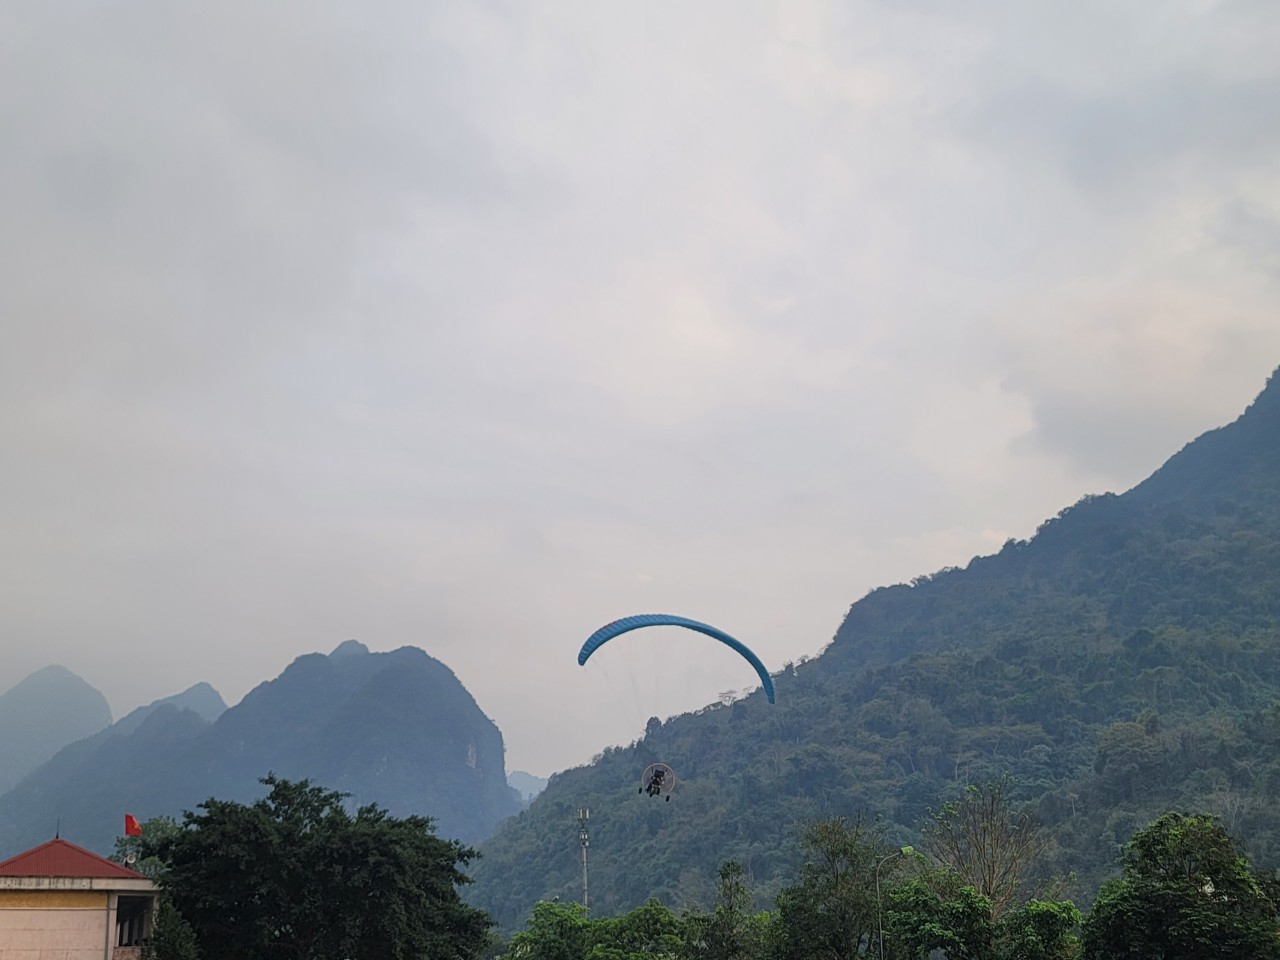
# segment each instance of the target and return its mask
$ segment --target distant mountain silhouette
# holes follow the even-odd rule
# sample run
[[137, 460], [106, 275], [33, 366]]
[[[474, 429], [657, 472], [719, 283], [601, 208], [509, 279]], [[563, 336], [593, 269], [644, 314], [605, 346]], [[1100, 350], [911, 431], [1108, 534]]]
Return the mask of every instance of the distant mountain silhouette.
[[[576, 808], [591, 808], [592, 909], [608, 915], [657, 897], [672, 907], [711, 902], [719, 864], [734, 858], [746, 868], [763, 900], [798, 877], [797, 831], [812, 818], [864, 814], [882, 818], [890, 845], [919, 844], [921, 824], [967, 785], [1009, 778], [1014, 802], [1028, 805], [1056, 841], [1040, 868], [1044, 874], [1076, 877], [1070, 894], [1087, 902], [1133, 832], [1167, 809], [1218, 813], [1259, 865], [1280, 867], [1280, 376], [1279, 370], [1237, 421], [1199, 437], [1128, 493], [1088, 496], [1044, 523], [1030, 541], [1009, 541], [997, 554], [872, 592], [854, 604], [825, 652], [776, 673], [777, 704], [768, 705], [760, 693], [654, 724], [636, 745], [606, 749], [594, 763], [553, 775], [546, 789], [484, 845], [469, 898], [511, 930], [539, 900], [580, 894], [581, 866], [572, 826]], [[670, 805], [637, 795], [636, 781], [647, 762], [669, 762], [682, 779]]]
[[350, 639], [340, 644], [331, 652], [330, 656], [335, 658], [347, 656], [358, 656], [367, 654], [370, 652], [366, 646], [355, 639]]
[[536, 776], [524, 771], [511, 771], [507, 777], [507, 782], [520, 796], [522, 800], [526, 805], [546, 787], [548, 779]]
[[219, 712], [220, 698], [205, 684], [135, 711], [116, 726], [65, 748], [0, 799], [0, 856], [47, 839], [55, 817], [60, 817], [64, 834], [99, 852], [109, 852], [127, 811], [142, 819], [162, 815], [176, 816], [209, 798], [246, 801], [263, 794], [258, 779], [270, 772], [351, 793], [353, 804], [376, 802], [396, 815], [423, 814], [434, 817], [439, 834], [473, 843], [490, 834], [498, 821], [519, 809], [519, 797], [506, 785], [502, 736], [448, 667], [412, 646], [376, 655], [349, 640], [327, 657], [316, 653], [298, 658], [276, 679], [259, 685], [234, 707]]
[[68, 744], [100, 731], [112, 722], [110, 707], [101, 693], [82, 679], [62, 666], [49, 666], [34, 673], [0, 696], [0, 793], [6, 791]]
[[189, 710], [209, 722], [214, 721], [228, 708], [219, 693], [208, 683], [202, 682], [191, 687], [181, 693], [156, 700], [147, 705], [137, 708], [111, 726], [110, 733], [116, 735], [132, 733], [152, 713], [166, 705], [182, 710]]

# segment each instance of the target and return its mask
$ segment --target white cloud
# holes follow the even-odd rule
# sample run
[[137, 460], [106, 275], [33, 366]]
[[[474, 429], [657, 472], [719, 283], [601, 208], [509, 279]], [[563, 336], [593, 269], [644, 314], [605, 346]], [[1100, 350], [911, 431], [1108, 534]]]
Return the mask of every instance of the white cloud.
[[[1088, 492], [1130, 486], [1192, 436], [1239, 413], [1280, 358], [1276, 305], [1277, 20], [1267, 4], [1066, 5], [837, 3], [753, 5], [383, 5], [378, 14], [330, 1], [302, 4], [6, 6], [0, 18], [0, 312], [1, 543], [3, 668], [13, 678], [57, 659], [104, 688], [118, 712], [207, 678], [233, 699], [299, 654], [358, 637], [376, 650], [416, 642], [452, 665], [506, 732], [514, 764], [546, 774], [630, 731], [572, 660], [581, 637], [613, 616], [662, 608], [728, 624], [776, 664], [819, 650], [864, 591], [990, 551]], [[722, 691], [711, 659], [708, 676], [653, 712], [697, 706]]]

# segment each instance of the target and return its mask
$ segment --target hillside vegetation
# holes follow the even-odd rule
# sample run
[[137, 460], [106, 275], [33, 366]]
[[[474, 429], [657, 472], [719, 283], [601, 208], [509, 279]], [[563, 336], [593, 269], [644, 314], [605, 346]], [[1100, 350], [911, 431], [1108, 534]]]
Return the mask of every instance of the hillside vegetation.
[[[553, 777], [544, 793], [484, 845], [471, 898], [513, 930], [541, 898], [577, 899], [582, 893], [575, 810], [591, 807], [590, 879], [593, 910], [611, 914], [635, 908], [652, 896], [673, 907], [711, 904], [720, 863], [738, 860], [766, 900], [798, 876], [798, 832], [814, 819], [863, 813], [882, 818], [890, 843], [914, 843], [928, 814], [968, 785], [1008, 778], [1012, 799], [1029, 805], [1054, 840], [1041, 870], [1070, 878], [1066, 893], [1086, 902], [1114, 868], [1120, 845], [1167, 809], [1215, 813], [1264, 869], [1280, 863], [1280, 378], [1276, 376], [1238, 421], [1200, 437], [1129, 493], [1087, 497], [1042, 525], [1030, 541], [1010, 541], [998, 554], [872, 593], [853, 606], [828, 650], [809, 662], [789, 665], [776, 677], [777, 705], [758, 695], [651, 725], [643, 740]], [[679, 771], [682, 789], [671, 804], [636, 795], [636, 780], [647, 762], [661, 759]]]

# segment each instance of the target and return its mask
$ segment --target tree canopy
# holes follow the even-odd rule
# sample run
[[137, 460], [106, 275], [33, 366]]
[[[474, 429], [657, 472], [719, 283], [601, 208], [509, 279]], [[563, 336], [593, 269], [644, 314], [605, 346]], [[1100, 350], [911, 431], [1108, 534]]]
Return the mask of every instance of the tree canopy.
[[203, 956], [232, 960], [465, 960], [479, 956], [489, 941], [489, 918], [460, 900], [457, 887], [470, 881], [461, 870], [475, 855], [474, 850], [435, 835], [430, 817], [395, 818], [373, 804], [348, 812], [344, 794], [317, 787], [306, 780], [293, 782], [268, 775], [262, 782], [270, 789], [266, 797], [249, 804], [209, 799], [195, 813], [188, 811], [178, 828], [139, 838], [139, 853], [145, 861], [153, 857], [165, 865], [160, 880], [168, 900], [191, 926]]
[[1277, 907], [1266, 891], [1266, 879], [1256, 875], [1240, 846], [1215, 817], [1167, 813], [1136, 835], [1124, 850], [1121, 877], [1105, 882], [1084, 925], [1085, 960], [1136, 960], [1150, 958], [1187, 960], [1280, 959]]
[[[1002, 911], [960, 871], [908, 848], [894, 851], [885, 841], [881, 824], [860, 818], [833, 818], [808, 824], [802, 838], [805, 862], [800, 878], [777, 893], [775, 909], [753, 913], [754, 892], [740, 863], [722, 864], [714, 905], [708, 912], [690, 907], [677, 914], [655, 900], [616, 917], [592, 918], [581, 905], [546, 901], [537, 903], [525, 929], [509, 943], [504, 960], [637, 960], [644, 955], [679, 960], [1005, 960], [1280, 960], [1276, 899], [1280, 878], [1252, 868], [1235, 840], [1212, 815], [1165, 814], [1136, 834], [1124, 849], [1123, 875], [1107, 883], [1087, 918], [1072, 902], [1027, 893], [1030, 888], [998, 888], [1008, 896]], [[974, 795], [991, 797], [989, 787]], [[1007, 822], [1002, 813], [991, 822]]]

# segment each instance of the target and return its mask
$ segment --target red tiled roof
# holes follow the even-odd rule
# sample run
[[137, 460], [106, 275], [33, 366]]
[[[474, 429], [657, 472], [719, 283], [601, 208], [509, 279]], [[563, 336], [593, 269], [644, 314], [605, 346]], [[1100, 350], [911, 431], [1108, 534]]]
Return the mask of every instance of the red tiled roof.
[[106, 879], [146, 879], [143, 875], [62, 839], [55, 839], [0, 862], [0, 877], [60, 877]]

